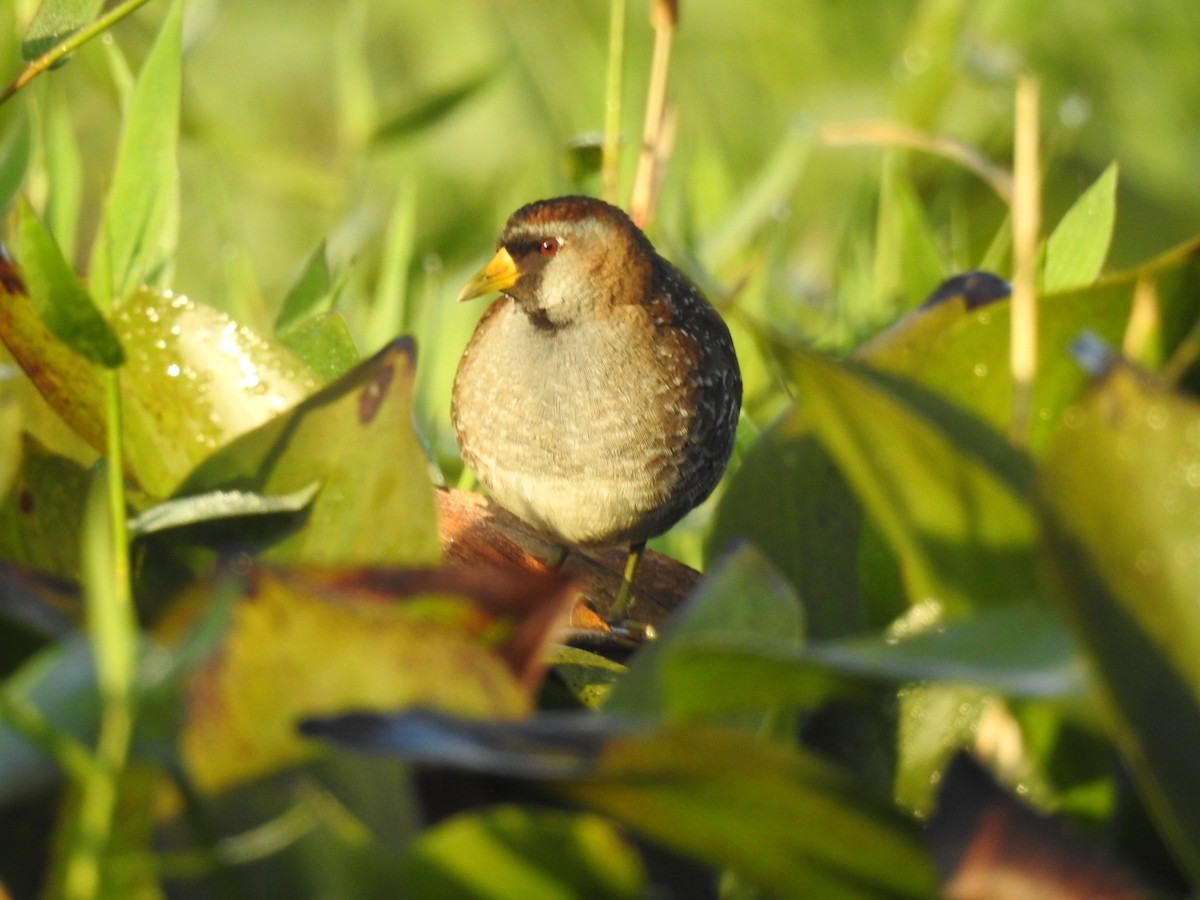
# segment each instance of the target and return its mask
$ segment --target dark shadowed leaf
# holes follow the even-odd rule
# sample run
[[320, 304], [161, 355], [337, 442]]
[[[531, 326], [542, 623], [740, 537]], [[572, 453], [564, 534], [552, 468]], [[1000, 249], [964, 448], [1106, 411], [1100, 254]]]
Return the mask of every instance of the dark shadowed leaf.
[[867, 797], [849, 777], [808, 753], [739, 732], [695, 724], [639, 733], [613, 721], [575, 715], [512, 724], [459, 722], [445, 717], [420, 714], [396, 717], [361, 716], [306, 724], [306, 731], [364, 752], [397, 754], [410, 759], [456, 765], [477, 771], [551, 779], [547, 786], [569, 800], [605, 814], [663, 846], [713, 866], [728, 866], [775, 896], [838, 898], [883, 896], [926, 897], [934, 895], [934, 873], [915, 824], [885, 804]]
[[0, 507], [0, 558], [39, 569], [48, 574], [69, 579], [78, 579], [82, 517], [89, 479], [87, 471], [74, 461], [46, 451], [27, 438], [19, 456], [19, 466], [11, 488]]
[[954, 900], [1024, 900], [1035, 897], [1045, 900], [1135, 900], [1152, 896], [1120, 862], [1068, 831], [1059, 822], [1026, 806], [998, 785], [986, 770], [962, 753], [948, 766], [939, 789], [937, 807], [929, 826], [929, 842], [939, 868], [944, 897]]

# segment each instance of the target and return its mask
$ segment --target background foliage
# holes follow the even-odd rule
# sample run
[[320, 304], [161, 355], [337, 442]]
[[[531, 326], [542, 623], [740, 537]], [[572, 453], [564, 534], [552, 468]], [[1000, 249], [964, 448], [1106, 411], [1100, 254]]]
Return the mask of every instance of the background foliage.
[[[1200, 422], [1194, 392], [1200, 141], [1200, 13], [1187, 4], [932, 0], [917, 2], [684, 4], [671, 67], [674, 142], [650, 236], [709, 292], [733, 328], [748, 385], [738, 455], [722, 492], [656, 545], [711, 575], [662, 642], [620, 667], [564, 656], [553, 679], [580, 672], [590, 689], [617, 680], [597, 721], [532, 735], [514, 764], [503, 737], [445, 721], [384, 726], [352, 745], [438, 760], [536, 781], [586, 814], [506, 804], [423, 831], [406, 766], [343, 752], [288, 775], [277, 770], [313, 750], [292, 734], [298, 717], [422, 705], [469, 717], [521, 718], [548, 698], [528, 693], [530, 666], [496, 626], [538, 629], [512, 596], [546, 596], [548, 585], [519, 586], [491, 607], [479, 585], [411, 583], [394, 569], [435, 563], [433, 504], [417, 429], [442, 478], [463, 477], [447, 419], [450, 378], [481, 309], [451, 302], [513, 209], [534, 198], [602, 188], [590, 160], [604, 117], [609, 7], [599, 2], [283, 3], [267, 0], [148, 2], [0, 106], [0, 207], [30, 298], [7, 287], [0, 330], [17, 363], [0, 405], [5, 581], [0, 799], [15, 840], [0, 852], [0, 879], [14, 891], [120, 896], [389, 895], [400, 885], [434, 896], [640, 896], [648, 880], [686, 892], [692, 874], [631, 838], [633, 834], [724, 874], [723, 891], [830, 896], [930, 893], [936, 864], [918, 829], [953, 751], [971, 747], [1029, 802], [1057, 813], [1157, 887], [1182, 891], [1200, 876], [1200, 834], [1190, 750], [1200, 722], [1195, 664]], [[1012, 276], [1005, 174], [1012, 164], [1014, 83], [1025, 72], [1041, 81], [1043, 170], [1041, 370], [1029, 443], [1009, 441], [1008, 302], [975, 307], [951, 289], [948, 302], [914, 313], [945, 277], [977, 268]], [[625, 31], [621, 197], [631, 183], [653, 35], [636, 3]], [[5, 84], [54, 30], [31, 1], [0, 10]], [[955, 140], [996, 165], [990, 182], [954, 159], [895, 146], [897, 126]], [[132, 529], [133, 569], [122, 582], [124, 510], [96, 456], [123, 457]], [[124, 690], [136, 696], [138, 730], [111, 756], [112, 724]], [[220, 569], [232, 533], [264, 570]], [[119, 607], [125, 582], [145, 631], [97, 613]], [[124, 444], [112, 445], [116, 368], [120, 374]], [[98, 4], [46, 3], [84, 23]]]

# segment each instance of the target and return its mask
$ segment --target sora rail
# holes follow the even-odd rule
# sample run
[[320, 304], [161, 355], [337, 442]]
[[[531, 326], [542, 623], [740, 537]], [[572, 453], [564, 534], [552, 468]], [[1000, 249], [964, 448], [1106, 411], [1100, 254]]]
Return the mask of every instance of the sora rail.
[[461, 290], [460, 301], [499, 291], [502, 295], [486, 310], [462, 356], [454, 382], [451, 415], [463, 458], [501, 506], [566, 548], [628, 544], [632, 549], [614, 615], [627, 612], [634, 569], [646, 540], [667, 530], [712, 492], [731, 457], [742, 396], [741, 376], [729, 330], [695, 285], [656, 252], [647, 238], [620, 209], [590, 197], [564, 197], [531, 203], [513, 214], [500, 234], [496, 256]]

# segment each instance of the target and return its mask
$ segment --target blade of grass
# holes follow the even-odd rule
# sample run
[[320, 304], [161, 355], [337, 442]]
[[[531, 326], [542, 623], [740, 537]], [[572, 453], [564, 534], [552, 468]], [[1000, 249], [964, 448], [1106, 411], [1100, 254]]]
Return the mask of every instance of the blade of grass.
[[621, 98], [623, 70], [626, 0], [610, 0], [610, 27], [606, 85], [604, 138], [602, 148], [602, 168], [605, 199], [612, 204], [616, 202], [618, 191], [618, 158], [620, 138]]

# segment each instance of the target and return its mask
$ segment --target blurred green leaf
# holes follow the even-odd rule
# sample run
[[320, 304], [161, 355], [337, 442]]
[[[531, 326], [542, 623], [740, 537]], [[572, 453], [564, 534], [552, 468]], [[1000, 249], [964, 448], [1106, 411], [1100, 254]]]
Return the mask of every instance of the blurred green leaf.
[[373, 138], [377, 144], [410, 136], [424, 131], [440, 121], [476, 94], [493, 80], [498, 70], [493, 68], [488, 68], [455, 84], [411, 100], [407, 108], [391, 114], [384, 123], [377, 128]]
[[411, 393], [417, 354], [411, 340], [400, 339], [300, 404], [219, 450], [197, 468], [180, 488], [181, 496], [218, 490], [242, 490], [267, 495], [289, 494], [316, 482], [322, 487], [302, 527], [268, 551], [272, 560], [334, 565], [429, 565], [438, 561], [440, 550], [435, 502], [423, 453], [412, 425]]
[[906, 155], [896, 149], [885, 154], [880, 189], [880, 208], [877, 222], [874, 267], [874, 291], [881, 300], [899, 299], [901, 308], [910, 308], [918, 304], [932, 286], [938, 284], [945, 274], [932, 227], [922, 209], [920, 200], [905, 166]]
[[1200, 876], [1200, 793], [1196, 787], [1192, 749], [1200, 743], [1200, 665], [1194, 648], [1200, 644], [1200, 565], [1200, 405], [1161, 386], [1119, 363], [1068, 414], [1064, 427], [1050, 448], [1038, 488], [1047, 513], [1046, 552], [1060, 589], [1056, 591], [1092, 659], [1098, 684], [1114, 716], [1116, 737], [1161, 830], [1181, 862], [1194, 878]]
[[773, 703], [796, 703], [812, 707], [828, 695], [853, 694], [860, 685], [881, 682], [899, 684], [907, 682], [963, 684], [1017, 697], [1076, 699], [1085, 696], [1085, 674], [1068, 633], [1051, 612], [1040, 606], [1022, 605], [990, 609], [904, 637], [877, 635], [812, 642], [801, 648], [782, 641], [709, 635], [681, 648], [672, 656], [671, 680], [694, 681], [693, 690], [704, 695], [714, 709], [757, 709]]
[[71, 120], [68, 105], [59, 97], [59, 102], [51, 103], [43, 116], [41, 141], [48, 191], [43, 211], [44, 220], [66, 258], [71, 261], [76, 257], [79, 223], [81, 212], [84, 177], [82, 151]]
[[[605, 714], [660, 722], [702, 716], [710, 710], [705, 686], [694, 687], [687, 679], [666, 679], [674, 658], [693, 643], [717, 635], [750, 641], [769, 640], [797, 646], [803, 635], [802, 609], [794, 593], [762, 555], [749, 546], [742, 546], [718, 562], [664, 626], [658, 640], [644, 645], [630, 662], [628, 673], [613, 687], [604, 706]], [[729, 671], [730, 678], [736, 681], [737, 673]], [[761, 724], [761, 717], [755, 717], [755, 725]]]
[[278, 335], [296, 326], [306, 318], [329, 310], [334, 298], [333, 292], [334, 284], [328, 263], [326, 242], [322, 241], [309, 258], [302, 273], [287, 295], [274, 324], [274, 332]]
[[103, 0], [42, 0], [24, 38], [21, 51], [23, 60], [32, 60], [64, 40], [80, 28], [95, 19], [103, 5]]
[[400, 879], [408, 896], [431, 898], [527, 898], [531, 900], [570, 900], [581, 897], [635, 900], [646, 895], [646, 877], [637, 853], [614, 824], [598, 816], [502, 805], [478, 812], [462, 813], [422, 833], [400, 863]]
[[24, 115], [17, 115], [4, 131], [3, 138], [0, 142], [0, 213], [8, 210], [21, 187], [29, 165], [31, 146], [31, 129], [28, 117]]
[[114, 171], [93, 250], [90, 272], [91, 291], [106, 307], [114, 300], [124, 299], [142, 284], [158, 278], [174, 255], [178, 198], [176, 149], [178, 141], [181, 80], [181, 32], [182, 2], [174, 2], [139, 75], [127, 109]]
[[21, 410], [16, 393], [15, 374], [10, 370], [6, 372], [0, 371], [0, 496], [7, 494], [16, 479], [22, 460], [22, 444], [21, 440], [22, 420]]
[[26, 202], [20, 202], [18, 209], [21, 258], [30, 300], [50, 332], [72, 350], [89, 360], [109, 368], [120, 366], [125, 360], [125, 354], [117, 337], [71, 269], [51, 234]]
[[1009, 473], [1020, 461], [1002, 438], [963, 418], [930, 416], [928, 402], [912, 403], [902, 385], [890, 387], [863, 372], [809, 352], [792, 351], [785, 362], [813, 430], [884, 535], [901, 564], [910, 604], [934, 600], [952, 615], [1003, 603], [1027, 601], [1036, 596], [1032, 560], [1033, 520]]
[[613, 685], [619, 682], [627, 670], [626, 666], [595, 653], [571, 646], [561, 645], [552, 649], [549, 661], [555, 675], [582, 706], [595, 709], [603, 706]]
[[1041, 288], [1046, 294], [1083, 287], [1093, 282], [1100, 274], [1111, 243], [1116, 215], [1117, 163], [1110, 164], [1102, 174], [1066, 213], [1047, 241], [1045, 251], [1045, 265], [1042, 273]]

